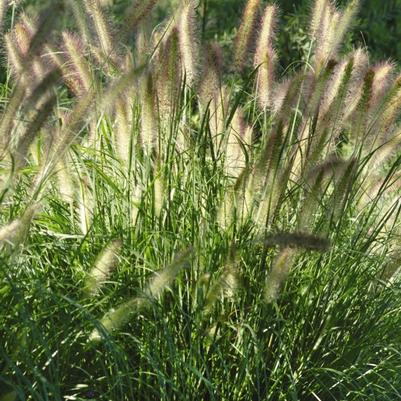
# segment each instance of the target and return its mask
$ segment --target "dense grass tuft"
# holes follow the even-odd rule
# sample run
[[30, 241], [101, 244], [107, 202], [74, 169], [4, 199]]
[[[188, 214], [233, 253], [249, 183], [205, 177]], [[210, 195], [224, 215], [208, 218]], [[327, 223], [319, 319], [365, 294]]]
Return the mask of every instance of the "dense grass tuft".
[[[278, 6], [249, 0], [229, 60], [217, 43], [204, 43], [197, 1], [185, 0], [165, 22], [155, 25], [155, 0], [127, 7], [120, 23], [109, 13], [106, 1], [65, 1], [65, 6], [46, 8], [38, 18], [21, 13], [13, 22], [3, 41], [7, 52], [7, 79], [1, 91], [3, 105], [0, 126], [1, 209], [0, 252], [0, 401], [35, 400], [265, 400], [401, 400], [399, 195], [401, 79], [390, 62], [371, 65], [365, 48], [343, 54], [341, 43], [354, 18], [359, 2], [353, 1], [342, 11], [328, 1], [317, 0], [312, 10], [307, 61], [283, 77], [278, 74], [276, 41]], [[72, 15], [68, 32], [57, 29], [57, 15]], [[8, 11], [0, 1], [0, 17], [19, 12], [14, 3]]]

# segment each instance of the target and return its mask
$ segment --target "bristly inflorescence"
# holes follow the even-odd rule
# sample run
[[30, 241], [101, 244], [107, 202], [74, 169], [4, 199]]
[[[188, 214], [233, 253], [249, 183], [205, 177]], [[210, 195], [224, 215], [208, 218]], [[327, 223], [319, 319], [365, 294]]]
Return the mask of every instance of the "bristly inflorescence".
[[273, 88], [276, 61], [277, 57], [274, 47], [275, 30], [277, 22], [277, 16], [278, 10], [276, 6], [272, 5], [268, 5], [264, 12], [262, 23], [254, 59], [254, 66], [258, 68], [256, 81], [257, 91], [257, 97], [260, 105], [263, 110], [271, 106], [273, 94], [272, 92]]

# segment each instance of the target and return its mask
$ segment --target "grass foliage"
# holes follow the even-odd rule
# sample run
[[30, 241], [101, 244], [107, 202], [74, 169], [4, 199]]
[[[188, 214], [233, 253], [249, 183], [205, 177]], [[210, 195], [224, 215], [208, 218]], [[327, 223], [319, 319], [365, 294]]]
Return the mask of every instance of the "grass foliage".
[[[278, 6], [257, 0], [249, 0], [230, 52], [222, 51], [218, 43], [206, 42], [202, 33], [202, 9], [194, 0], [183, 0], [161, 24], [154, 25], [160, 14], [155, 0], [128, 6], [118, 20], [109, 12], [107, 1], [70, 1], [56, 2], [36, 17], [19, 12], [16, 2], [1, 1], [3, 18], [12, 16], [10, 29], [3, 23], [7, 78], [1, 88], [2, 110], [0, 125], [1, 208], [0, 249], [0, 401], [33, 400], [272, 400], [401, 400], [400, 273], [401, 259], [399, 215], [401, 77], [392, 63], [370, 64], [367, 50], [358, 48], [344, 55], [342, 43], [360, 4], [354, 0], [339, 10], [328, 0], [316, 0], [311, 9], [306, 62], [281, 77], [277, 67]], [[74, 17], [74, 28], [61, 32], [57, 23], [66, 13]]]

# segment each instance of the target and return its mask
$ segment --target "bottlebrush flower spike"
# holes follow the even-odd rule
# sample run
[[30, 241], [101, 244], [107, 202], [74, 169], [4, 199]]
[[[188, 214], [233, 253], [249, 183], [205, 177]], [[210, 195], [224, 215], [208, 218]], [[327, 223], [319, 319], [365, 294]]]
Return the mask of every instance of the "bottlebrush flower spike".
[[87, 21], [87, 17], [85, 11], [82, 1], [72, 0], [66, 0], [67, 3], [72, 12], [80, 34], [82, 39], [85, 43], [89, 43], [90, 39], [89, 29]]
[[175, 107], [177, 107], [177, 99], [179, 99], [179, 92], [181, 88], [182, 71], [181, 70], [181, 58], [179, 44], [179, 33], [177, 28], [173, 28], [164, 42], [160, 46], [160, 50], [157, 55], [157, 59], [154, 64], [157, 76], [155, 81], [158, 99], [159, 113], [161, 120], [168, 123], [171, 119]]
[[310, 28], [310, 36], [314, 39], [316, 40], [318, 34], [322, 29], [323, 22], [325, 17], [325, 13], [330, 2], [329, 0], [315, 0], [313, 8], [312, 13]]
[[256, 34], [260, 11], [261, 1], [259, 0], [248, 0], [243, 16], [242, 21], [235, 40], [234, 59], [234, 65], [237, 71], [241, 71], [245, 67], [247, 58], [252, 50], [252, 45], [254, 42]]
[[385, 141], [390, 138], [393, 133], [393, 129], [390, 129], [396, 124], [399, 113], [401, 106], [401, 75], [399, 74], [394, 81], [391, 87], [387, 92], [381, 110], [379, 109], [376, 115], [373, 115], [373, 120], [369, 129], [379, 132], [380, 138], [381, 141]]
[[254, 61], [254, 66], [258, 68], [256, 81], [258, 101], [260, 106], [263, 110], [271, 105], [272, 90], [274, 79], [274, 75], [275, 63], [277, 58], [276, 53], [273, 47], [274, 32], [277, 19], [277, 7], [273, 5], [270, 5], [266, 7], [263, 18], [262, 27], [258, 41]]
[[331, 21], [331, 30], [335, 31], [335, 35], [333, 35], [332, 52], [334, 54], [336, 53], [352, 23], [357, 13], [359, 8], [360, 0], [351, 0], [343, 12], [341, 12], [337, 24], [336, 21]]
[[35, 84], [42, 80], [45, 76], [54, 67], [54, 63], [48, 63], [44, 58], [45, 51], [48, 46], [46, 42], [50, 34], [54, 28], [54, 21], [58, 16], [59, 9], [56, 6], [53, 14], [50, 19], [50, 9], [46, 9], [38, 18], [33, 19], [22, 13], [22, 15], [12, 31], [6, 37], [6, 45], [12, 65], [15, 69], [15, 73], [19, 78], [21, 75], [21, 82], [27, 92], [31, 91]]
[[346, 73], [349, 68], [349, 60], [344, 60], [336, 66], [324, 92], [321, 101], [319, 108], [319, 112], [320, 116], [325, 116], [328, 111], [338, 95]]
[[155, 109], [156, 105], [155, 106], [156, 100], [153, 79], [151, 72], [148, 72], [141, 78], [141, 138], [144, 151], [148, 154], [151, 154], [156, 144], [158, 133], [158, 121], [157, 114]]
[[104, 315], [100, 321], [100, 323], [103, 327], [102, 326], [102, 330], [94, 329], [89, 336], [89, 341], [96, 343], [100, 342], [103, 338], [104, 331], [109, 334], [115, 332], [128, 322], [132, 316], [136, 313], [138, 313], [149, 306], [149, 302], [144, 298], [134, 298], [120, 305], [116, 308], [112, 308]]
[[211, 133], [214, 139], [224, 131], [225, 122], [225, 118], [227, 114], [228, 100], [228, 89], [222, 85], [222, 77], [221, 79], [223, 61], [220, 47], [216, 44], [211, 44], [206, 50], [205, 63], [203, 67], [203, 78], [199, 90], [199, 98], [201, 109], [205, 113], [207, 109], [209, 113], [209, 122]]
[[383, 99], [389, 88], [394, 77], [394, 73], [395, 65], [390, 62], [382, 62], [373, 66], [374, 75], [374, 79], [372, 87], [372, 99], [371, 103], [373, 107], [377, 106]]
[[288, 276], [295, 256], [297, 252], [294, 248], [284, 248], [278, 255], [273, 263], [270, 273], [267, 275], [265, 287], [265, 298], [266, 302], [272, 302], [277, 300], [281, 288]]
[[67, 79], [71, 79], [75, 81], [79, 92], [76, 95], [80, 95], [84, 92], [88, 92], [94, 83], [92, 78], [90, 66], [84, 56], [84, 46], [79, 37], [71, 33], [63, 32], [63, 42], [65, 50], [65, 54], [69, 62], [67, 65]]
[[205, 60], [203, 68], [202, 81], [200, 85], [199, 92], [200, 102], [205, 109], [211, 101], [221, 96], [220, 95], [222, 84], [222, 75], [223, 63], [222, 50], [216, 42], [208, 45], [205, 51]]
[[145, 295], [152, 298], [157, 298], [174, 280], [183, 267], [188, 264], [189, 257], [192, 251], [190, 248], [177, 255], [177, 256], [170, 265], [166, 266], [165, 268], [154, 273], [153, 277], [149, 281], [148, 285], [144, 290]]
[[[325, 15], [324, 27], [325, 27], [323, 32], [321, 32], [320, 38], [318, 43], [320, 44], [316, 52], [317, 55], [316, 60], [324, 65], [331, 59], [333, 59], [337, 56], [335, 46], [334, 48], [335, 41], [336, 43], [337, 27], [341, 18], [341, 13], [333, 8], [335, 7], [329, 7]], [[320, 65], [317, 66], [320, 67]]]
[[211, 287], [208, 292], [206, 298], [204, 311], [205, 315], [210, 314], [213, 310], [213, 308], [218, 300], [222, 298], [233, 298], [237, 292], [240, 287], [240, 284], [238, 268], [235, 261], [228, 261], [221, 275], [217, 280]]
[[116, 267], [118, 263], [118, 256], [121, 251], [122, 247], [122, 240], [115, 240], [106, 246], [103, 250], [98, 256], [92, 268], [88, 274], [85, 283], [85, 291], [88, 295], [93, 296], [99, 293], [100, 289], [110, 276], [112, 272]]
[[287, 78], [281, 82], [276, 85], [273, 91], [272, 102], [272, 109], [274, 113], [279, 113], [281, 110], [287, 97], [287, 95], [290, 89], [292, 83], [291, 79]]
[[[37, 30], [36, 26], [26, 14], [23, 14], [12, 30], [5, 35], [5, 42], [9, 60], [11, 61], [11, 66], [16, 77], [20, 76], [23, 70], [28, 70], [30, 75], [34, 75], [32, 59], [29, 63], [25, 62], [28, 56], [32, 40]], [[31, 79], [29, 81], [25, 76], [22, 77], [28, 87]], [[35, 64], [37, 64], [37, 60], [35, 60]], [[32, 58], [35, 55], [31, 55]]]
[[196, 84], [199, 77], [199, 60], [200, 56], [199, 45], [200, 42], [199, 37], [199, 31], [195, 8], [195, 0], [187, 0], [181, 13], [178, 24], [180, 45], [181, 56], [187, 84], [192, 85]]
[[355, 110], [352, 116], [351, 127], [351, 136], [355, 143], [355, 146], [359, 147], [365, 145], [364, 141], [366, 137], [365, 133], [367, 132], [366, 127], [367, 129], [370, 108], [372, 103], [373, 93], [373, 85], [375, 77], [375, 70], [372, 68], [370, 68], [365, 75], [362, 89], [360, 98]]
[[[103, 331], [107, 333], [112, 333], [117, 331], [125, 324], [126, 324], [133, 315], [149, 307], [152, 300], [158, 298], [162, 293], [174, 280], [180, 271], [188, 262], [191, 251], [191, 249], [188, 249], [176, 257], [171, 264], [157, 272], [153, 276], [149, 281], [144, 291], [144, 296], [134, 298], [118, 306], [116, 309], [112, 308], [104, 315], [100, 321], [103, 327]], [[103, 338], [102, 333], [96, 327], [89, 336], [89, 341], [98, 342]]]
[[7, 10], [7, 8], [9, 4], [8, 0], [0, 0], [0, 32], [4, 31], [3, 30], [4, 20]]
[[251, 146], [252, 138], [252, 128], [247, 125], [244, 119], [243, 110], [238, 108], [235, 113], [227, 134], [225, 157], [225, 169], [227, 174], [237, 179], [246, 167], [246, 148]]
[[44, 103], [39, 107], [36, 113], [32, 116], [32, 120], [27, 124], [26, 123], [26, 128], [23, 133], [18, 139], [14, 152], [15, 166], [16, 170], [18, 170], [26, 164], [26, 159], [30, 146], [38, 135], [40, 130], [47, 120], [52, 113], [57, 101], [57, 97], [53, 94], [48, 96]]
[[16, 43], [15, 36], [13, 32], [8, 32], [10, 33], [5, 34], [4, 38], [8, 59], [11, 65], [11, 69], [16, 78], [18, 79], [24, 67], [22, 55]]
[[359, 4], [359, 0], [352, 0], [347, 6], [344, 11], [338, 11], [330, 0], [316, 0], [312, 15], [311, 32], [311, 37], [316, 41], [315, 63], [318, 70], [330, 59], [336, 56], [340, 46], [358, 10]]
[[[334, 34], [332, 30], [331, 20], [336, 18], [335, 16], [336, 12], [331, 2], [332, 1], [327, 1], [323, 7], [320, 14], [319, 24], [315, 33], [312, 37], [314, 41], [315, 45], [315, 67], [317, 75], [328, 60], [330, 58], [332, 46], [331, 41]], [[317, 0], [317, 4], [321, 2]]]
[[131, 103], [129, 97], [125, 95], [121, 95], [117, 100], [115, 104], [115, 146], [118, 155], [121, 161], [125, 163], [129, 163], [129, 158], [131, 154], [131, 144], [132, 122], [132, 118]]
[[25, 239], [28, 233], [30, 226], [32, 220], [39, 207], [38, 203], [30, 206], [25, 210], [21, 216], [0, 229], [0, 245], [10, 245], [14, 247], [22, 243]]
[[109, 25], [101, 6], [98, 0], [87, 0], [85, 2], [88, 14], [89, 14], [93, 21], [99, 42], [101, 46], [103, 52], [106, 57], [111, 57], [114, 49], [112, 38]]
[[158, 0], [134, 0], [133, 4], [129, 7], [127, 9], [125, 13], [124, 24], [127, 30], [136, 30], [139, 24], [144, 21], [151, 12], [158, 2]]
[[37, 31], [37, 22], [32, 20], [27, 14], [22, 14], [18, 22], [15, 26], [13, 31], [14, 31], [16, 42], [20, 52], [23, 57], [27, 56], [33, 38]]
[[60, 195], [64, 202], [72, 205], [76, 197], [77, 181], [66, 160], [61, 160], [57, 166], [56, 175], [58, 190]]
[[344, 120], [348, 119], [350, 115], [351, 116], [358, 104], [359, 99], [361, 96], [364, 83], [364, 77], [369, 67], [369, 59], [368, 55], [364, 49], [359, 48], [354, 51], [352, 55], [353, 63], [352, 72], [347, 95], [344, 104]]

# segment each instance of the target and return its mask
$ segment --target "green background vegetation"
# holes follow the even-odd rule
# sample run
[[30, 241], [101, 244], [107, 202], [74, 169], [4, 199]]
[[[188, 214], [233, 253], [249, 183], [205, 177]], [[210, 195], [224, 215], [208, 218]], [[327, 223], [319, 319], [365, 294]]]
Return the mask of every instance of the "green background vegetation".
[[[401, 0], [363, 0], [359, 14], [350, 37], [349, 42], [355, 45], [366, 45], [369, 49], [371, 55], [375, 60], [391, 59], [395, 61], [401, 60], [401, 4]], [[306, 39], [308, 13], [311, 6], [311, 0], [278, 0], [274, 2], [280, 7], [282, 15], [282, 22], [280, 26], [280, 38], [279, 49], [283, 66], [287, 67], [289, 61], [293, 61], [302, 55], [302, 51], [306, 45]], [[230, 41], [233, 37], [238, 26], [246, 0], [200, 0], [200, 7], [199, 11], [202, 15], [206, 6], [206, 33], [207, 38], [216, 38], [220, 42]], [[51, 0], [25, 0], [21, 3], [30, 9], [51, 4]], [[114, 14], [118, 19], [118, 13], [130, 0], [114, 0], [112, 9]], [[174, 0], [160, 0], [160, 15], [166, 15], [166, 10], [171, 9], [171, 5], [177, 2]], [[346, 4], [346, 0], [336, 1], [341, 5]]]
[[[373, 59], [378, 60], [390, 59], [394, 61], [401, 61], [401, 0], [363, 0], [358, 17], [354, 24], [354, 28], [348, 37], [349, 47], [353, 45], [367, 46]], [[277, 0], [276, 2], [282, 13], [282, 22], [280, 26], [278, 50], [280, 54], [283, 66], [287, 67], [290, 62], [302, 57], [306, 47], [308, 14], [312, 2], [308, 0]], [[216, 37], [222, 40], [232, 37], [233, 31], [237, 28], [245, 0], [206, 0], [209, 21], [207, 32], [208, 37]], [[348, 2], [343, 0], [336, 3], [343, 5]]]

